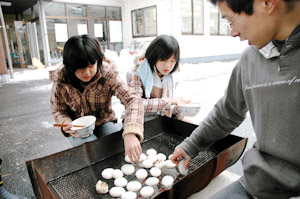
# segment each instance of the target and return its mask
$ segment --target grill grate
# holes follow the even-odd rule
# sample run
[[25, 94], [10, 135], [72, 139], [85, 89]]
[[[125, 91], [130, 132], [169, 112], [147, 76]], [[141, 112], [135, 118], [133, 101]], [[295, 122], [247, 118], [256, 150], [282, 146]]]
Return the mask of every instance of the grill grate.
[[[109, 168], [120, 169], [122, 165], [127, 164], [124, 159], [124, 153], [120, 153], [104, 160], [100, 161], [78, 170], [55, 179], [51, 180], [48, 184], [60, 197], [64, 199], [79, 198], [112, 198], [108, 193], [103, 195], [96, 192], [95, 187], [98, 180], [102, 180], [108, 183], [110, 188], [114, 186], [113, 182], [114, 179], [107, 180], [102, 178], [101, 173], [105, 168]], [[183, 141], [183, 138], [175, 135], [167, 133], [163, 133], [149, 140], [142, 143], [143, 153], [148, 149], [153, 148], [159, 153], [163, 153], [167, 156], [173, 153], [174, 148]], [[189, 173], [193, 171], [210, 160], [218, 155], [218, 152], [209, 149], [199, 153], [198, 156], [192, 159], [189, 169]], [[162, 168], [162, 175], [159, 177], [160, 181], [165, 175], [170, 175], [175, 178], [175, 183], [184, 177], [179, 172], [177, 167], [172, 169], [168, 168]], [[154, 187], [155, 192], [152, 198], [160, 194], [164, 189], [160, 182], [158, 185]], [[129, 181], [136, 180], [142, 183], [143, 187], [145, 183], [145, 180], [138, 180], [135, 176], [135, 174], [128, 176], [123, 176]], [[138, 164], [134, 164], [136, 170], [141, 168]], [[148, 178], [150, 175], [149, 169], [145, 169], [148, 171]], [[142, 198], [140, 194], [137, 198]]]

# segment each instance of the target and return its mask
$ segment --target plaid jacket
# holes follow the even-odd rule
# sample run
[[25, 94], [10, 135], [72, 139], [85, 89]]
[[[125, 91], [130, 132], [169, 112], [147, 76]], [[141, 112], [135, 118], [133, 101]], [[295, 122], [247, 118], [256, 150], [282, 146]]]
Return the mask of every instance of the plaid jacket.
[[151, 92], [149, 100], [145, 98], [145, 89], [143, 85], [142, 81], [138, 74], [135, 72], [129, 72], [126, 77], [128, 85], [133, 88], [138, 95], [143, 98], [144, 98], [144, 107], [145, 113], [154, 113], [161, 112], [163, 116], [164, 115], [171, 117], [173, 113], [174, 114], [176, 115], [178, 119], [182, 118], [182, 117], [177, 106], [171, 106], [171, 100], [168, 98], [162, 98], [162, 88], [158, 88], [154, 86]]
[[93, 115], [97, 118], [96, 123], [97, 126], [110, 121], [116, 120], [115, 114], [112, 108], [112, 96], [116, 96], [120, 99], [121, 103], [125, 105], [126, 113], [123, 136], [129, 133], [134, 133], [138, 136], [139, 140], [143, 140], [143, 128], [144, 112], [142, 99], [135, 93], [133, 89], [130, 89], [126, 83], [118, 76], [118, 72], [112, 66], [105, 62], [102, 62], [102, 73], [98, 70], [92, 82], [86, 87], [82, 93], [71, 85], [64, 83], [63, 69], [58, 71], [58, 74], [53, 84], [50, 102], [55, 121], [58, 123], [62, 123], [67, 120], [71, 120], [87, 115]]

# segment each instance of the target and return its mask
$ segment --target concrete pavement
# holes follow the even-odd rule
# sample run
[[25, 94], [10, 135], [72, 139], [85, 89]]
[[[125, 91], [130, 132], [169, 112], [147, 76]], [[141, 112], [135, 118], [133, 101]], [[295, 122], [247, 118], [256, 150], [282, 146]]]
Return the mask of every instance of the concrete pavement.
[[0, 117], [0, 135], [1, 139], [0, 144], [0, 156], [3, 160], [2, 165], [2, 178], [6, 189], [13, 193], [25, 196], [29, 198], [34, 198], [34, 196], [30, 181], [25, 164], [26, 160], [36, 159], [56, 152], [64, 150], [70, 147], [70, 143], [59, 134], [59, 129], [51, 127], [54, 122], [51, 112], [49, 102], [51, 81], [47, 79], [42, 80], [24, 81], [8, 83], [0, 85], [0, 93], [1, 99], [0, 108], [1, 112]]

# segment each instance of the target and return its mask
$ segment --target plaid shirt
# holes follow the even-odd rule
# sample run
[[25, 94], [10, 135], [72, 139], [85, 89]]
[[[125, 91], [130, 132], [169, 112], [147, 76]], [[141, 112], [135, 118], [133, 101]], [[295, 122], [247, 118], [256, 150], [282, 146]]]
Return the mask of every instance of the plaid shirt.
[[134, 133], [138, 136], [139, 140], [143, 140], [143, 116], [144, 112], [142, 99], [135, 93], [133, 89], [130, 89], [126, 83], [118, 76], [118, 72], [110, 65], [103, 61], [102, 68], [102, 73], [98, 70], [92, 82], [81, 92], [69, 84], [64, 83], [64, 80], [62, 70], [58, 71], [58, 75], [53, 84], [51, 98], [51, 106], [55, 121], [58, 123], [62, 123], [67, 120], [71, 121], [77, 118], [87, 115], [93, 115], [97, 118], [96, 123], [97, 126], [110, 121], [116, 120], [115, 114], [112, 108], [112, 95], [116, 96], [120, 99], [121, 103], [125, 105], [126, 113], [123, 136], [128, 133]]
[[149, 100], [145, 98], [145, 89], [143, 85], [142, 81], [138, 74], [135, 72], [129, 72], [126, 77], [128, 85], [133, 88], [138, 95], [143, 98], [144, 98], [144, 107], [145, 113], [154, 113], [161, 112], [163, 116], [164, 115], [171, 117], [173, 113], [174, 114], [176, 115], [178, 119], [182, 117], [177, 106], [171, 106], [171, 99], [169, 98], [162, 98], [162, 88], [158, 88], [154, 86], [151, 92]]

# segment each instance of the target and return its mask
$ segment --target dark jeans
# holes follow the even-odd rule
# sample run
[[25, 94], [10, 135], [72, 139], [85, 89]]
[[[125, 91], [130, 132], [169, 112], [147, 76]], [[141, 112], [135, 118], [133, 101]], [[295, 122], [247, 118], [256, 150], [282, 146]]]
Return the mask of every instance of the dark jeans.
[[210, 199], [253, 199], [253, 197], [246, 192], [244, 188], [239, 181], [236, 181], [234, 182], [218, 192], [209, 198]]
[[100, 126], [96, 126], [94, 131], [94, 135], [98, 138], [111, 134], [117, 132], [121, 130], [123, 126], [123, 123], [122, 123], [109, 122], [105, 123]]

